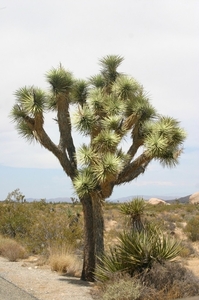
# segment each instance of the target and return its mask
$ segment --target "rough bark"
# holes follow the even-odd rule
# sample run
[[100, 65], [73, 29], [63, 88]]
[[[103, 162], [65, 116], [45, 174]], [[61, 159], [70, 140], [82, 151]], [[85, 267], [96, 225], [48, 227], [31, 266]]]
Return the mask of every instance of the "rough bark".
[[140, 175], [140, 174], [145, 172], [145, 169], [152, 159], [153, 158], [148, 157], [147, 153], [144, 152], [144, 153], [139, 156], [139, 157], [129, 164], [128, 163], [120, 173], [115, 183], [117, 185], [124, 183], [130, 182], [131, 181]]
[[84, 216], [84, 242], [83, 263], [83, 267], [81, 276], [81, 280], [88, 281], [94, 281], [95, 260], [95, 247], [94, 228], [93, 209], [92, 200], [89, 196], [81, 199], [80, 199], [82, 204]]
[[65, 96], [60, 96], [57, 102], [57, 113], [58, 123], [60, 134], [59, 148], [60, 148], [63, 153], [67, 148], [68, 156], [72, 165], [76, 170], [77, 166], [76, 159], [75, 160], [76, 154], [75, 156], [76, 153], [71, 132], [71, 125], [69, 109], [69, 104], [67, 99], [67, 95]]
[[104, 222], [103, 209], [103, 205], [104, 199], [101, 198], [97, 193], [93, 193], [92, 195], [93, 207], [94, 224], [95, 240], [95, 247], [96, 263], [100, 262], [99, 261], [99, 257], [100, 259], [104, 253]]

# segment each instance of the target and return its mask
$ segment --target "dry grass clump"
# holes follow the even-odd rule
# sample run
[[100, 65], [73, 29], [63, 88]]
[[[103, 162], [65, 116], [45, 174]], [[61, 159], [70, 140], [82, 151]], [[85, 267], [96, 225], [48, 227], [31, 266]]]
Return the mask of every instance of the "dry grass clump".
[[62, 275], [66, 275], [71, 276], [80, 277], [81, 273], [82, 265], [82, 260], [77, 256], [68, 250], [66, 249], [61, 249], [63, 250], [56, 249], [58, 250], [53, 249], [53, 252], [51, 249], [51, 253], [48, 261], [52, 271], [55, 271]]
[[0, 237], [0, 255], [6, 258], [10, 261], [14, 262], [20, 259], [27, 258], [27, 254], [25, 248], [22, 246], [16, 241], [9, 238], [6, 238]]

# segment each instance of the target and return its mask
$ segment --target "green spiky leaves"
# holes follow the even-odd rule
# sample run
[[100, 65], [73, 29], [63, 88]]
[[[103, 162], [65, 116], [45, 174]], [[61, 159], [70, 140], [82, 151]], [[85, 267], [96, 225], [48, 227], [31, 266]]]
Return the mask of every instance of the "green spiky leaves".
[[98, 163], [93, 166], [94, 173], [96, 174], [96, 178], [99, 183], [102, 183], [106, 181], [113, 181], [117, 175], [121, 170], [122, 166], [122, 162], [121, 159], [114, 154], [110, 153], [105, 153], [101, 158], [101, 159]]
[[42, 90], [37, 88], [31, 87], [25, 87], [16, 91], [15, 95], [16, 97], [16, 103], [11, 111], [10, 116], [12, 120], [16, 123], [16, 128], [19, 134], [20, 135], [25, 138], [30, 142], [34, 140], [35, 136], [34, 130], [35, 120], [37, 120], [37, 125], [42, 126], [43, 122], [43, 113], [46, 109], [47, 96]]
[[129, 232], [122, 232], [119, 236], [118, 242], [115, 247], [111, 249], [109, 254], [105, 254], [101, 260], [101, 264], [98, 265], [95, 273], [96, 277], [99, 281], [105, 281], [111, 278], [114, 273], [121, 272], [127, 273], [132, 276], [136, 273], [141, 272], [145, 269], [151, 268], [154, 262], [161, 263], [166, 261], [171, 260], [177, 257], [182, 249], [181, 243], [174, 239], [165, 235], [159, 230], [155, 228], [150, 227], [145, 229], [140, 232], [133, 230]]
[[121, 100], [125, 100], [130, 99], [132, 100], [136, 98], [139, 94], [142, 89], [142, 87], [137, 81], [130, 77], [126, 76], [120, 76], [116, 81], [114, 85], [113, 86], [113, 90]]
[[121, 139], [121, 137], [115, 133], [108, 130], [102, 130], [93, 140], [93, 144], [96, 149], [101, 152], [114, 151], [115, 151]]
[[77, 155], [77, 159], [80, 164], [84, 166], [90, 166], [98, 161], [98, 156], [97, 154], [92, 147], [88, 146], [84, 144], [78, 149]]
[[159, 160], [162, 165], [171, 167], [176, 165], [178, 162], [178, 158], [182, 151], [180, 147], [185, 139], [186, 135], [185, 131], [179, 127], [179, 122], [173, 118], [167, 117], [160, 117], [160, 119], [156, 122], [149, 124], [151, 128], [151, 133], [146, 137], [145, 141], [145, 145], [149, 156]]
[[50, 84], [54, 93], [56, 94], [61, 93], [68, 93], [72, 90], [73, 84], [73, 77], [71, 73], [71, 72], [66, 71], [60, 64], [60, 67], [56, 69], [57, 68], [52, 68], [46, 75], [47, 80]]
[[20, 136], [21, 136], [26, 139], [30, 143], [34, 141], [35, 137], [34, 133], [30, 126], [31, 125], [29, 125], [23, 120], [21, 120], [21, 121], [17, 123], [16, 128]]
[[[74, 181], [75, 188], [78, 195], [86, 195], [93, 190], [95, 190], [97, 186], [105, 182], [110, 182], [116, 179], [123, 166], [124, 162], [124, 158], [119, 151], [120, 156], [114, 153], [106, 152], [99, 152], [96, 148], [87, 146], [88, 145], [83, 144], [79, 149], [77, 153], [77, 158], [78, 162], [82, 165], [83, 169], [80, 170], [77, 176]], [[90, 179], [90, 184], [89, 182]]]
[[75, 190], [77, 194], [80, 198], [85, 196], [92, 192], [96, 187], [96, 182], [95, 178], [92, 173], [89, 169], [81, 169], [78, 174], [73, 181], [73, 184], [75, 188]]
[[42, 113], [46, 108], [46, 95], [41, 89], [32, 87], [23, 87], [15, 92], [16, 100], [17, 105], [19, 106], [18, 113], [15, 105], [15, 107], [14, 114], [16, 111], [15, 115], [19, 114], [19, 111], [23, 112], [23, 114], [34, 116], [39, 113]]
[[76, 80], [74, 83], [72, 94], [72, 101], [76, 103], [79, 103], [83, 108], [83, 106], [86, 102], [88, 94], [88, 83], [84, 80]]
[[95, 116], [89, 108], [89, 107], [85, 105], [83, 108], [81, 108], [79, 107], [75, 114], [73, 116], [73, 123], [76, 129], [77, 130], [85, 136], [91, 134], [91, 133], [94, 129], [96, 125], [96, 118]]

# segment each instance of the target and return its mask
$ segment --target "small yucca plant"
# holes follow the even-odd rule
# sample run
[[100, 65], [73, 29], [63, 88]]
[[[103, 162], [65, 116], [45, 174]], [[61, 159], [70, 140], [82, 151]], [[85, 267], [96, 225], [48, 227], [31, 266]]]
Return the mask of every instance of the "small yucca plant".
[[138, 231], [140, 232], [143, 228], [144, 227], [142, 219], [146, 205], [145, 201], [141, 198], [138, 197], [129, 202], [127, 202], [121, 205], [120, 208], [120, 212], [130, 217], [130, 226], [133, 230]]
[[164, 235], [161, 231], [154, 227], [148, 226], [140, 232], [133, 230], [129, 232], [124, 232], [120, 234], [118, 239], [119, 243], [115, 247], [114, 249], [111, 249], [109, 254], [105, 254], [101, 260], [101, 264], [97, 266], [96, 273], [96, 279], [100, 281], [105, 281], [109, 279], [113, 273], [122, 272], [130, 274], [132, 277], [135, 272], [140, 272], [145, 269], [150, 268], [154, 262], [162, 263], [165, 261], [174, 259], [180, 252], [182, 248], [179, 242], [172, 238]]

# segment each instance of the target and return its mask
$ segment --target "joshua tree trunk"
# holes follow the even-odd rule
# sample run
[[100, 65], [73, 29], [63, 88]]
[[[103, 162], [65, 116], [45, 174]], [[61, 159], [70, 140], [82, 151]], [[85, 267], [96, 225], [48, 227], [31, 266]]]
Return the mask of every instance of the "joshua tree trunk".
[[94, 230], [93, 209], [92, 203], [92, 199], [88, 196], [89, 197], [83, 197], [81, 200], [84, 216], [84, 244], [83, 263], [83, 267], [81, 276], [81, 280], [88, 281], [94, 281], [95, 260], [95, 247]]
[[96, 263], [99, 262], [98, 258], [102, 257], [102, 256], [104, 252], [104, 226], [103, 207], [103, 203], [104, 199], [101, 199], [98, 195], [94, 194], [93, 196], [92, 194], [93, 206], [94, 225], [95, 237], [95, 249], [96, 259]]

